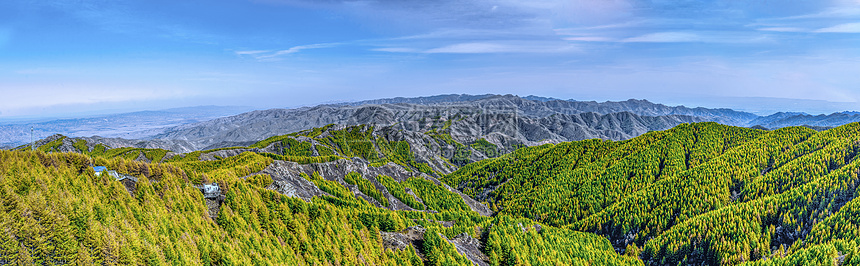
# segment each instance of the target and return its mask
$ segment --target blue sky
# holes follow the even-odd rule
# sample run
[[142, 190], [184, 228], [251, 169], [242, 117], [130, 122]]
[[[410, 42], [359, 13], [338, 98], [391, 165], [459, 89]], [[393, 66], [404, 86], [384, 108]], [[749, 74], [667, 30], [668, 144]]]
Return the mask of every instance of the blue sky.
[[[691, 0], [547, 0], [525, 1], [496, 0], [416, 1], [267, 0], [247, 1], [7, 0], [0, 2], [0, 117], [54, 116], [200, 105], [242, 105], [263, 108], [300, 106], [328, 102], [449, 93], [535, 95], [578, 100], [623, 100], [635, 97], [675, 105], [740, 108], [736, 97], [763, 97], [848, 102], [853, 106], [860, 98], [860, 0], [695, 1]], [[791, 110], [815, 112], [794, 104]]]

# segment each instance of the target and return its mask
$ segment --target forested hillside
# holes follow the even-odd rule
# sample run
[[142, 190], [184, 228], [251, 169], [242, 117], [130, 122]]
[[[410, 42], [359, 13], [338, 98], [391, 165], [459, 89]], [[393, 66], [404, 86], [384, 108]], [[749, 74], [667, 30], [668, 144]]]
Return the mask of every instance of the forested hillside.
[[860, 124], [854, 123], [822, 132], [796, 127], [767, 131], [726, 126], [713, 123], [683, 124], [667, 131], [649, 133], [633, 139], [619, 142], [592, 140], [524, 148], [499, 158], [486, 160], [464, 167], [444, 178], [445, 182], [478, 200], [486, 202], [501, 215], [530, 218], [536, 221], [577, 231], [596, 233], [609, 239], [619, 253], [638, 255], [646, 264], [663, 265], [687, 264], [728, 265], [750, 262], [758, 264], [793, 265], [845, 263], [860, 262], [854, 255], [858, 247], [856, 205], [859, 162], [855, 159], [860, 150]]
[[[204, 161], [233, 156], [249, 151], [277, 160], [296, 162], [303, 164], [330, 162], [343, 159], [350, 160], [356, 158], [370, 166], [381, 166], [389, 163], [393, 163], [409, 171], [427, 173], [439, 177], [454, 171], [460, 166], [487, 158], [497, 157], [523, 146], [523, 143], [491, 141], [482, 138], [469, 142], [459, 142], [451, 136], [450, 121], [431, 121], [436, 125], [428, 127], [427, 132], [416, 132], [397, 129], [391, 126], [381, 127], [366, 125], [347, 126], [330, 124], [325, 126], [272, 137], [244, 146], [237, 146], [183, 153], [162, 149], [131, 147], [111, 146], [112, 143], [93, 138], [72, 138], [61, 135], [54, 135], [42, 140], [35, 142], [36, 149], [46, 152], [73, 152], [96, 156], [111, 157], [121, 157], [132, 160], [156, 162]], [[31, 145], [24, 145], [16, 149], [20, 150], [29, 150]]]
[[[182, 162], [155, 164], [133, 161], [117, 156], [110, 157], [72, 153], [47, 153], [40, 151], [0, 151], [0, 264], [41, 265], [91, 264], [110, 265], [271, 265], [473, 265], [514, 265], [529, 264], [583, 265], [594, 263], [605, 265], [641, 265], [637, 258], [615, 254], [607, 240], [593, 234], [540, 225], [529, 220], [507, 216], [486, 217], [471, 211], [455, 193], [424, 179], [410, 179], [399, 182], [383, 176], [378, 177], [386, 185], [380, 188], [367, 184], [367, 177], [349, 173], [346, 183], [338, 177], [303, 176], [326, 193], [308, 200], [285, 196], [267, 188], [273, 179], [265, 174], [248, 174], [273, 162], [270, 158], [247, 152], [237, 156], [212, 161]], [[400, 190], [400, 197], [412, 197], [427, 211], [393, 211], [375, 206], [353, 192], [356, 188], [361, 191]], [[131, 187], [107, 175], [96, 175], [90, 164], [101, 165], [138, 178]], [[216, 182], [222, 191], [217, 200], [205, 198], [194, 184]], [[218, 209], [213, 218], [211, 206], [214, 202]]]
[[[178, 154], [166, 150], [108, 147], [62, 136], [41, 143], [36, 151], [0, 151], [0, 265], [15, 264], [61, 265], [65, 264], [314, 265], [730, 265], [742, 264], [783, 265], [859, 264], [860, 205], [857, 196], [860, 144], [860, 124], [855, 123], [820, 132], [800, 126], [768, 131], [696, 122], [622, 141], [589, 140], [520, 148], [514, 152], [468, 164], [447, 175], [419, 157], [424, 148], [397, 138], [398, 131], [364, 126], [331, 126], [274, 137], [248, 146]], [[464, 145], [451, 139], [441, 127], [422, 134], [436, 145], [488, 154], [492, 146], [480, 141]], [[92, 165], [105, 166], [121, 175], [95, 174]], [[217, 187], [215, 195], [200, 193], [207, 187]], [[452, 158], [439, 159], [447, 164], [456, 165]]]

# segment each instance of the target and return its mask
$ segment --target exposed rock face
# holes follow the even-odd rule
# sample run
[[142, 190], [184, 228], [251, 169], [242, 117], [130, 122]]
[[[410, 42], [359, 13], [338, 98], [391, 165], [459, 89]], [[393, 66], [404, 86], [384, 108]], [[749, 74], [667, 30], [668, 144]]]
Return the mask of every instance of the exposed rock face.
[[141, 152], [136, 158], [135, 161], [140, 161], [142, 162], [151, 163], [152, 160], [149, 159], [145, 157], [144, 153]]
[[366, 124], [390, 126], [397, 130], [410, 131], [420, 134], [429, 130], [444, 127], [443, 123], [450, 123], [451, 134], [459, 143], [472, 143], [479, 138], [494, 139], [494, 144], [509, 143], [518, 143], [530, 146], [548, 142], [557, 142], [597, 138], [619, 140], [631, 138], [652, 130], [667, 129], [682, 123], [712, 121], [733, 125], [744, 125], [758, 116], [752, 114], [724, 109], [670, 107], [641, 100], [603, 103], [540, 99], [531, 100], [510, 95], [442, 95], [430, 97], [385, 99], [338, 105], [322, 105], [310, 108], [261, 110], [204, 122], [175, 127], [152, 138], [187, 141], [193, 149], [224, 147], [261, 140], [268, 137], [331, 124], [349, 125]]
[[207, 210], [210, 217], [213, 221], [217, 220], [219, 212], [220, 212], [220, 207], [223, 202], [225, 198], [224, 195], [219, 195], [218, 197], [214, 198], [205, 198], [204, 200], [207, 207]]
[[138, 183], [134, 180], [126, 178], [127, 179], [124, 179], [120, 180], [120, 182], [126, 189], [132, 197], [132, 198], [136, 197], [136, 183]]
[[199, 156], [199, 160], [204, 161], [218, 160], [220, 158], [226, 158], [239, 155], [244, 152], [258, 152], [256, 153], [268, 152], [261, 149], [255, 148], [248, 149], [244, 148], [235, 149], [219, 150], [213, 152], [203, 153]]
[[[398, 165], [391, 163], [377, 167], [372, 167], [358, 158], [351, 160], [343, 159], [331, 162], [306, 164], [276, 160], [270, 165], [256, 174], [266, 174], [272, 177], [273, 183], [267, 187], [287, 196], [298, 197], [308, 201], [315, 196], [329, 195], [301, 176], [303, 174], [310, 176], [315, 173], [328, 180], [336, 181], [348, 188], [355, 194], [364, 198], [369, 202], [374, 203], [377, 207], [386, 208], [372, 198], [361, 193], [356, 186], [346, 183], [343, 178], [348, 173], [355, 172], [370, 180], [389, 202], [387, 209], [396, 210], [415, 210], [402, 202], [389, 193], [387, 189], [375, 179], [380, 175], [386, 175], [400, 182], [411, 177], [424, 178], [432, 181], [459, 195], [470, 208], [480, 214], [486, 216], [493, 215], [488, 207], [474, 200], [462, 193], [450, 187], [434, 178], [423, 173], [411, 172]], [[407, 188], [407, 193], [416, 196]], [[421, 200], [417, 195], [416, 199]]]
[[452, 94], [423, 97], [409, 98], [394, 98], [373, 100], [349, 103], [353, 106], [372, 104], [410, 104], [429, 105], [475, 103], [480, 106], [485, 107], [515, 106], [528, 116], [544, 117], [554, 114], [573, 114], [591, 112], [602, 114], [606, 114], [622, 112], [630, 112], [640, 116], [683, 115], [701, 117], [709, 120], [726, 124], [739, 125], [756, 118], [754, 114], [736, 111], [729, 109], [690, 108], [682, 106], [669, 106], [653, 103], [646, 100], [639, 100], [633, 99], [615, 102], [609, 101], [605, 102], [566, 100], [552, 98], [532, 96], [520, 97], [512, 95], [495, 95], [491, 94], [481, 95]]
[[383, 207], [376, 200], [361, 193], [356, 187], [345, 182], [342, 178], [351, 172], [356, 172], [370, 180], [389, 202], [389, 210], [414, 210], [394, 197], [374, 178], [379, 175], [386, 175], [398, 180], [404, 180], [410, 177], [420, 177], [424, 174], [407, 171], [398, 165], [391, 163], [378, 167], [371, 167], [366, 163], [357, 158], [350, 160], [343, 159], [325, 163], [302, 164], [277, 160], [258, 174], [267, 174], [272, 177], [273, 182], [268, 188], [288, 196], [298, 197], [308, 201], [315, 196], [328, 195], [302, 176], [302, 174], [309, 176], [316, 172], [325, 179], [337, 181], [358, 195], [363, 196], [369, 202], [374, 203], [379, 207]]
[[328, 106], [318, 106], [311, 108], [285, 109], [274, 109], [249, 112], [233, 116], [216, 119], [209, 121], [175, 127], [162, 134], [156, 135], [152, 139], [162, 139], [183, 140], [192, 142], [195, 150], [218, 145], [223, 142], [239, 142], [258, 141], [271, 136], [280, 135], [330, 124], [346, 124], [355, 109], [351, 108], [340, 108]]
[[434, 182], [438, 185], [444, 186], [448, 190], [458, 194], [470, 208], [472, 210], [483, 216], [491, 216], [493, 213], [487, 206], [473, 199], [459, 191], [436, 179], [432, 177], [428, 177], [428, 179]]
[[[158, 148], [172, 150], [163, 158], [169, 158], [178, 153], [172, 151], [186, 152], [190, 152], [190, 144], [184, 141], [162, 140], [143, 141], [139, 140], [130, 140], [118, 138], [105, 138], [96, 136], [92, 137], [81, 137], [71, 138], [59, 134], [55, 134], [44, 139], [35, 141], [35, 145], [38, 147], [45, 145], [53, 141], [60, 140], [59, 145], [55, 147], [53, 151], [58, 152], [79, 152], [78, 148], [73, 145], [80, 140], [86, 141], [85, 148], [88, 151], [93, 151], [99, 145], [103, 145], [107, 149], [131, 147], [132, 148], [141, 148], [156, 149]], [[149, 163], [152, 162], [141, 153], [135, 160]], [[27, 144], [18, 148], [29, 149], [31, 145]]]
[[[301, 198], [309, 202], [314, 196], [329, 195], [300, 175], [311, 175], [316, 172], [325, 179], [337, 181], [351, 190], [355, 195], [363, 198], [381, 208], [387, 208], [393, 210], [414, 210], [390, 194], [387, 189], [378, 182], [375, 177], [379, 175], [387, 175], [400, 182], [411, 177], [425, 178], [459, 195], [472, 210], [482, 215], [488, 216], [493, 214], [489, 208], [434, 178], [422, 173], [410, 172], [398, 165], [391, 163], [378, 167], [369, 167], [367, 163], [356, 158], [352, 160], [341, 159], [333, 162], [309, 164], [299, 164], [294, 162], [276, 161], [260, 172], [254, 174], [268, 174], [273, 178], [273, 182], [268, 188], [289, 196]], [[404, 229], [400, 232], [379, 232], [385, 249], [404, 249], [412, 245], [420, 258], [424, 259], [421, 248], [426, 230], [420, 226], [415, 226]], [[488, 257], [481, 252], [481, 245], [479, 241], [466, 234], [462, 234], [448, 241], [454, 245], [458, 252], [470, 259], [476, 265], [487, 265]], [[389, 207], [382, 206], [374, 199], [361, 193], [356, 186], [346, 184], [342, 177], [351, 172], [357, 172], [369, 180], [389, 201]], [[451, 221], [436, 221], [447, 228], [455, 224]], [[406, 192], [421, 201], [410, 189], [406, 187]]]
[[275, 162], [259, 173], [261, 173], [270, 175], [273, 179], [273, 183], [266, 187], [287, 196], [300, 198], [306, 201], [310, 201], [313, 197], [317, 196], [328, 195], [317, 187], [311, 182], [299, 175], [300, 171], [296, 170], [298, 164], [293, 162], [275, 161]]
[[[178, 140], [163, 140], [159, 139], [151, 140], [137, 140], [117, 138], [107, 138], [98, 136], [69, 138], [59, 134], [56, 134], [35, 142], [37, 147], [47, 144], [52, 141], [65, 137], [62, 141], [61, 145], [57, 147], [57, 151], [62, 152], [77, 152], [77, 149], [72, 145], [79, 140], [85, 140], [88, 151], [92, 151], [99, 144], [106, 146], [108, 148], [122, 148], [126, 147], [156, 149], [163, 149], [183, 153], [193, 151], [193, 145], [186, 141]], [[29, 147], [29, 143], [21, 147]]]
[[[764, 117], [728, 109], [689, 108], [682, 106], [668, 106], [643, 100], [607, 102], [564, 100], [533, 96], [489, 95], [442, 95], [412, 98], [395, 98], [291, 109], [274, 109], [249, 112], [202, 122], [181, 118], [190, 115], [198, 119], [206, 117], [219, 117], [236, 110], [221, 108], [203, 108], [204, 112], [169, 113], [145, 112], [119, 115], [121, 129], [111, 130], [103, 124], [112, 122], [107, 118], [53, 121], [39, 127], [43, 132], [73, 133], [46, 129], [71, 123], [78, 125], [85, 121], [86, 127], [101, 125], [95, 128], [75, 132], [73, 136], [104, 133], [111, 137], [138, 138], [147, 141], [94, 137], [89, 142], [115, 147], [160, 148], [177, 152], [185, 152], [235, 146], [247, 146], [264, 138], [331, 124], [349, 125], [368, 124], [393, 126], [397, 129], [423, 133], [440, 124], [428, 121], [436, 119], [452, 122], [452, 136], [462, 143], [473, 143], [476, 139], [485, 138], [496, 144], [512, 141], [530, 146], [550, 142], [571, 141], [594, 138], [618, 140], [628, 139], [652, 130], [664, 130], [682, 123], [712, 121], [734, 126], [748, 126], [761, 125], [767, 128], [806, 125], [825, 128], [860, 121], [860, 113], [846, 112], [814, 116], [802, 113], [778, 113]], [[7, 134], [16, 146], [22, 143], [27, 133], [21, 125], [0, 126], [0, 136]], [[148, 125], [143, 127], [130, 122], [141, 118]], [[116, 131], [134, 131], [134, 134], [114, 134]], [[169, 121], [156, 121], [157, 116]]]
[[482, 245], [478, 239], [476, 239], [465, 233], [461, 233], [452, 239], [448, 241], [455, 246], [458, 252], [466, 257], [476, 265], [483, 266], [489, 266], [489, 257], [482, 253]]
[[[421, 251], [426, 229], [420, 226], [413, 226], [405, 229], [400, 232], [380, 232], [384, 249], [393, 249], [402, 250], [411, 245], [415, 250], [417, 254], [420, 258], [424, 259], [424, 255]], [[449, 240], [443, 235], [442, 237], [454, 246], [459, 253], [467, 258], [476, 265], [481, 266], [488, 266], [489, 257], [481, 252], [482, 245], [479, 240], [474, 238], [467, 234], [463, 233]]]
[[422, 259], [424, 255], [420, 252], [421, 248], [421, 243], [424, 239], [424, 236], [426, 229], [419, 225], [406, 228], [400, 232], [380, 232], [383, 241], [383, 247], [386, 249], [393, 249], [402, 250], [411, 245]]
[[194, 151], [192, 144], [186, 141], [180, 140], [164, 140], [158, 139], [142, 141], [142, 140], [115, 138], [108, 138], [96, 136], [91, 137], [84, 137], [78, 138], [87, 141], [87, 146], [91, 151], [96, 145], [101, 144], [111, 148], [133, 147], [135, 148], [162, 149], [182, 153]]
[[415, 160], [420, 163], [426, 163], [434, 170], [444, 174], [448, 174], [456, 170], [457, 166], [448, 162], [452, 158], [456, 150], [455, 146], [451, 144], [436, 141], [429, 135], [422, 133], [410, 131], [397, 130], [392, 127], [383, 127], [377, 129], [373, 134], [381, 137], [389, 141], [406, 141], [409, 145], [411, 150], [415, 157]]

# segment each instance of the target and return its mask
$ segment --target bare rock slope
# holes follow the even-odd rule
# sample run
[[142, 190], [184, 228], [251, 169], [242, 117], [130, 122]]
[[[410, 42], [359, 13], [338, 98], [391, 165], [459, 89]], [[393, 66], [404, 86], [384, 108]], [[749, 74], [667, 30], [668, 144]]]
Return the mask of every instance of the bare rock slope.
[[741, 125], [754, 119], [756, 115], [724, 109], [669, 107], [640, 100], [601, 103], [554, 100], [547, 101], [531, 100], [510, 95], [486, 95], [482, 96], [442, 97], [438, 99], [405, 98], [401, 100], [380, 100], [338, 105], [324, 105], [294, 109], [275, 109], [255, 111], [199, 123], [178, 126], [150, 138], [157, 139], [187, 141], [191, 150], [212, 149], [256, 141], [269, 137], [331, 124], [347, 125], [368, 124], [394, 127], [400, 130], [423, 132], [442, 126], [437, 121], [443, 121], [450, 124], [451, 134], [456, 140], [464, 143], [498, 134], [526, 143], [536, 144], [542, 141], [558, 142], [597, 138], [617, 140], [628, 139], [652, 130], [664, 130], [682, 123], [712, 121], [735, 125]]

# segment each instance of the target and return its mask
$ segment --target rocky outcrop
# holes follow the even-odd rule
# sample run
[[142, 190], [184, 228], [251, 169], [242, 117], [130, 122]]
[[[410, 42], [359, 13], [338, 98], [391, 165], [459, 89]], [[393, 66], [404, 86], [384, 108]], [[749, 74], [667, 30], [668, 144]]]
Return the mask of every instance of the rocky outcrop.
[[448, 241], [455, 246], [456, 250], [467, 258], [471, 261], [476, 265], [481, 266], [489, 266], [489, 257], [487, 256], [481, 251], [483, 246], [480, 241], [465, 233], [461, 233]]
[[[425, 259], [425, 255], [421, 251], [426, 229], [421, 226], [412, 226], [398, 232], [380, 232], [380, 236], [384, 249], [391, 250], [402, 250], [412, 246], [420, 258]], [[476, 239], [465, 233], [461, 233], [453, 238], [449, 239], [443, 235], [442, 236], [445, 240], [452, 244], [460, 254], [472, 261], [474, 265], [483, 266], [488, 266], [489, 257], [481, 252], [482, 245], [478, 239]]]
[[425, 258], [421, 252], [421, 243], [423, 242], [426, 229], [419, 225], [406, 228], [398, 232], [379, 232], [382, 239], [383, 248], [390, 250], [396, 249], [397, 250], [401, 250], [405, 249], [409, 246], [413, 247], [421, 258]]
[[490, 216], [494, 213], [489, 209], [489, 207], [484, 204], [479, 202], [464, 194], [458, 190], [453, 188], [442, 182], [432, 177], [428, 177], [426, 178], [436, 183], [436, 185], [444, 186], [446, 189], [459, 195], [470, 208], [473, 211], [481, 215], [486, 216]]
[[[268, 188], [288, 196], [298, 197], [308, 201], [315, 196], [328, 195], [302, 176], [303, 175], [311, 176], [315, 173], [328, 180], [337, 181], [357, 194], [364, 195], [355, 187], [345, 182], [343, 178], [347, 173], [355, 172], [360, 174], [372, 182], [383, 194], [389, 201], [389, 209], [396, 210], [414, 210], [394, 197], [374, 178], [379, 175], [386, 175], [401, 181], [410, 177], [421, 176], [421, 174], [408, 171], [398, 165], [391, 163], [378, 167], [372, 167], [357, 157], [351, 160], [343, 159], [332, 162], [305, 164], [277, 160], [260, 172], [253, 174], [267, 174], [272, 177], [273, 182]], [[364, 197], [370, 202], [377, 202], [369, 197]], [[383, 207], [377, 203], [378, 207]]]
[[[348, 188], [355, 194], [374, 204], [378, 207], [393, 210], [415, 210], [402, 202], [389, 193], [387, 189], [376, 180], [376, 176], [383, 175], [391, 177], [397, 181], [401, 182], [411, 177], [423, 178], [431, 181], [459, 195], [470, 208], [481, 215], [489, 216], [493, 213], [487, 206], [472, 199], [466, 195], [433, 177], [423, 173], [411, 172], [396, 164], [390, 163], [374, 168], [358, 157], [351, 160], [343, 159], [331, 162], [304, 164], [277, 160], [261, 171], [253, 174], [266, 174], [272, 177], [273, 181], [267, 188], [288, 196], [301, 198], [307, 201], [316, 196], [329, 195], [301, 175], [311, 176], [315, 173], [328, 180], [336, 181]], [[389, 202], [389, 206], [383, 206], [374, 199], [361, 193], [356, 186], [346, 183], [343, 178], [350, 172], [355, 172], [370, 180]], [[418, 201], [424, 203], [407, 187], [406, 192], [415, 197]]]
[[260, 172], [260, 173], [267, 174], [272, 177], [273, 181], [267, 188], [278, 192], [287, 196], [300, 198], [306, 201], [310, 201], [313, 197], [317, 196], [328, 195], [311, 182], [300, 176], [301, 171], [296, 169], [297, 163], [281, 161], [276, 161]]
[[110, 148], [117, 148], [128, 147], [154, 149], [163, 149], [181, 153], [190, 152], [195, 150], [192, 144], [187, 141], [181, 140], [164, 140], [160, 139], [146, 140], [115, 138], [109, 138], [97, 136], [91, 137], [81, 137], [75, 139], [81, 139], [87, 141], [87, 146], [91, 151], [97, 145], [101, 144]]

